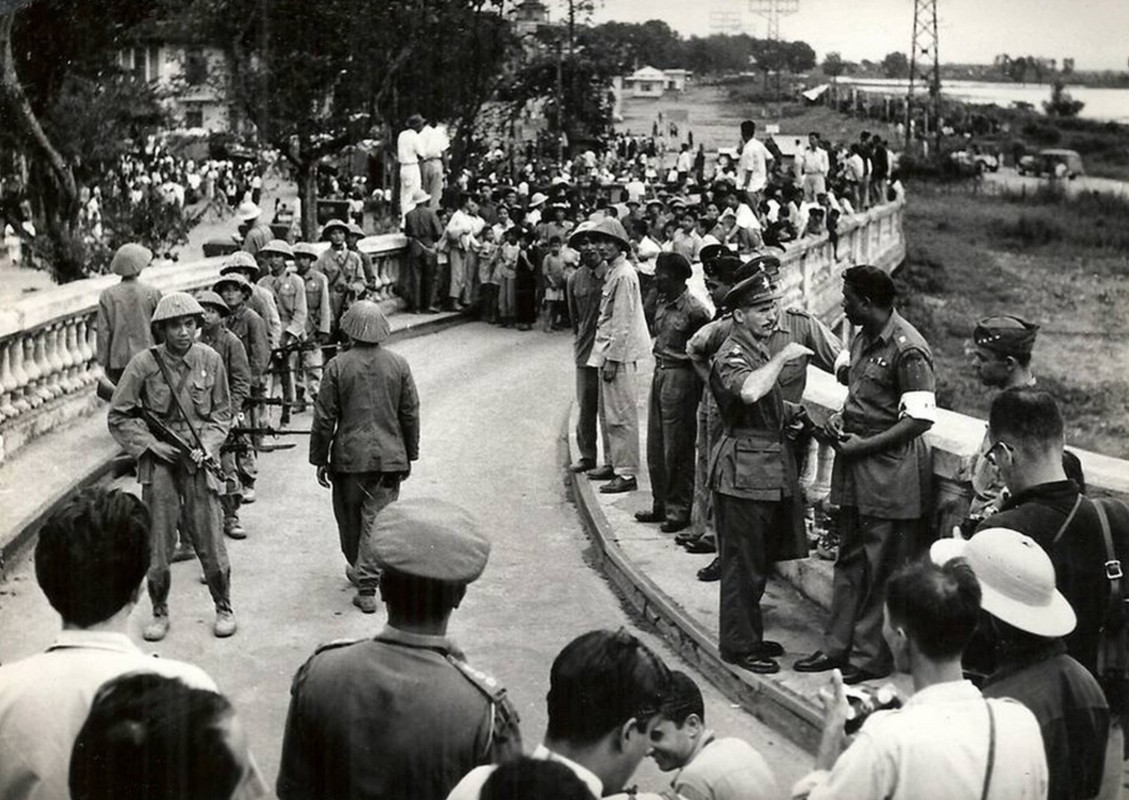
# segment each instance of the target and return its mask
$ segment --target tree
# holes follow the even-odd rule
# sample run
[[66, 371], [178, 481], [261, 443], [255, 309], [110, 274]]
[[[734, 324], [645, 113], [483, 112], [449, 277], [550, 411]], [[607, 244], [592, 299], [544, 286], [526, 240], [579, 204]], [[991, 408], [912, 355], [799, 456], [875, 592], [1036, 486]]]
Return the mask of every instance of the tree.
[[1046, 114], [1051, 117], [1064, 118], [1072, 118], [1077, 116], [1085, 105], [1083, 101], [1074, 99], [1072, 95], [1066, 91], [1062, 80], [1056, 80], [1053, 85], [1050, 100], [1043, 102], [1043, 107]]
[[787, 44], [788, 53], [787, 56], [787, 67], [790, 71], [798, 73], [807, 71], [813, 69], [816, 65], [816, 54], [812, 47], [805, 42], [801, 41], [794, 41]]
[[887, 54], [883, 60], [882, 66], [885, 77], [895, 79], [903, 78], [908, 76], [910, 67], [908, 59], [904, 53], [896, 51]]
[[825, 75], [833, 80], [844, 73], [845, 69], [845, 63], [839, 53], [834, 51], [826, 54], [821, 66], [822, 70]]

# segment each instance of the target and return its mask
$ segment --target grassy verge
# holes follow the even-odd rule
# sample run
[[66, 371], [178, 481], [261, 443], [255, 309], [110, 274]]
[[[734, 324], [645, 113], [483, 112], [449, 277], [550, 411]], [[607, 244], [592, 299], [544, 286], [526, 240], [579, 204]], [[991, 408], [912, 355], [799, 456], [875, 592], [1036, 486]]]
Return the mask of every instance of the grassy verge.
[[906, 215], [907, 261], [898, 278], [901, 308], [932, 344], [937, 361], [938, 401], [943, 407], [985, 418], [993, 392], [980, 385], [965, 353], [976, 319], [995, 313], [1017, 314], [1042, 325], [1033, 362], [1039, 384], [1060, 400], [1072, 445], [1129, 459], [1129, 291], [1125, 286], [1129, 271], [1129, 234], [1123, 221], [1129, 217], [1129, 203], [1103, 195], [1086, 196], [1071, 204], [1051, 191], [990, 197], [958, 189], [942, 190], [926, 185], [911, 186]]

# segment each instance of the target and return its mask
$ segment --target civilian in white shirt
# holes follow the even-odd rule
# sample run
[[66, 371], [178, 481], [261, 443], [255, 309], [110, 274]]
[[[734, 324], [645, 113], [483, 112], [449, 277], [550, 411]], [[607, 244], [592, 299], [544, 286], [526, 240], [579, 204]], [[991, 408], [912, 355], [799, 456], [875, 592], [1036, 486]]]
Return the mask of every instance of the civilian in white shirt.
[[400, 178], [400, 197], [401, 219], [413, 206], [412, 200], [417, 190], [422, 190], [422, 181], [420, 165], [421, 142], [419, 134], [425, 122], [420, 114], [412, 114], [406, 122], [406, 127], [397, 137], [397, 156]]
[[826, 179], [829, 172], [829, 160], [827, 151], [820, 147], [820, 133], [811, 131], [808, 138], [808, 143], [799, 155], [799, 164], [805, 201], [811, 202], [815, 200], [818, 195], [826, 192]]
[[1048, 795], [1048, 769], [1039, 725], [1030, 709], [1010, 699], [984, 699], [979, 690], [962, 676], [961, 657], [978, 624], [982, 594], [975, 575], [963, 560], [938, 566], [925, 559], [903, 569], [888, 581], [883, 635], [892, 653], [897, 670], [911, 674], [915, 693], [900, 709], [873, 712], [848, 746], [844, 729], [848, 708], [840, 672], [833, 673], [831, 690], [820, 693], [825, 707], [824, 730], [814, 772], [795, 784], [793, 798], [864, 800], [927, 798], [934, 800], [1038, 800]]
[[739, 191], [744, 192], [748, 203], [754, 209], [759, 207], [762, 195], [768, 179], [768, 163], [774, 160], [772, 155], [762, 143], [755, 138], [756, 123], [750, 120], [745, 120], [740, 125], [742, 148], [739, 160], [737, 186]]
[[431, 197], [430, 206], [434, 211], [438, 211], [443, 188], [446, 158], [446, 153], [450, 145], [449, 138], [443, 126], [437, 124], [434, 120], [430, 120], [419, 132], [419, 156], [422, 187]]

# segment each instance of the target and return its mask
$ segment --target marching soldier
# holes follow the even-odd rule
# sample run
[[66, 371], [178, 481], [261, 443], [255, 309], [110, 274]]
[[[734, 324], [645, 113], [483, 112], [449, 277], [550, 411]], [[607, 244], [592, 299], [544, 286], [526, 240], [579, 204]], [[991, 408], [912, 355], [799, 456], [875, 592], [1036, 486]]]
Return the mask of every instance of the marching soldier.
[[284, 403], [281, 410], [281, 425], [289, 421], [291, 404], [294, 400], [294, 372], [297, 362], [297, 354], [294, 349], [305, 337], [307, 314], [306, 290], [302, 278], [287, 271], [287, 261], [293, 258], [293, 250], [286, 241], [274, 239], [259, 251], [270, 272], [258, 281], [259, 286], [268, 290], [273, 295], [278, 309], [282, 330], [279, 346], [285, 349], [276, 355], [270, 371], [270, 397], [281, 397]]
[[306, 397], [315, 398], [320, 382], [320, 371], [324, 363], [322, 346], [328, 344], [331, 338], [333, 321], [328, 281], [324, 274], [311, 267], [319, 255], [317, 248], [310, 243], [298, 242], [293, 249], [297, 273], [304, 283], [306, 291], [307, 314], [305, 336], [310, 348], [303, 347], [298, 353], [298, 383], [295, 413], [304, 412]]
[[710, 370], [710, 388], [718, 404], [724, 430], [713, 453], [710, 475], [720, 555], [720, 606], [719, 649], [722, 660], [753, 672], [767, 674], [780, 671], [775, 658], [783, 654], [781, 644], [764, 639], [760, 603], [772, 562], [807, 556], [798, 477], [791, 448], [785, 442], [785, 429], [800, 408], [784, 401], [777, 381], [787, 362], [812, 354], [806, 346], [791, 341], [770, 358], [766, 343], [776, 323], [777, 291], [767, 272], [759, 271], [732, 286], [723, 303], [732, 313], [733, 329], [718, 351]]
[[348, 222], [346, 236], [347, 247], [349, 251], [355, 253], [360, 257], [366, 286], [370, 290], [376, 286], [376, 272], [372, 257], [360, 250], [359, 243], [365, 236], [364, 232], [360, 225], [354, 222]]
[[499, 682], [469, 665], [447, 635], [449, 618], [486, 565], [491, 545], [467, 511], [446, 501], [431, 499], [397, 503], [376, 521], [369, 541], [376, 559], [386, 566], [380, 589], [388, 610], [387, 626], [375, 638], [331, 643], [320, 647], [294, 676], [276, 792], [282, 800], [334, 797], [338, 798], [442, 800], [466, 773], [480, 764], [499, 763], [522, 753], [518, 715]]
[[169, 562], [176, 539], [178, 517], [182, 503], [191, 522], [188, 528], [217, 612], [212, 632], [219, 638], [234, 634], [236, 623], [230, 600], [230, 571], [222, 531], [220, 495], [224, 478], [218, 462], [221, 448], [231, 425], [231, 399], [223, 359], [211, 348], [194, 341], [204, 313], [199, 303], [185, 292], [172, 292], [161, 299], [151, 321], [163, 336], [164, 343], [137, 354], [128, 364], [112, 398], [108, 418], [110, 433], [129, 454], [138, 459], [138, 477], [143, 489], [143, 498], [152, 515], [152, 549], [148, 583], [154, 618], [142, 633], [147, 641], [163, 640], [170, 626], [168, 599], [170, 584]]
[[99, 296], [97, 323], [97, 360], [110, 382], [117, 384], [130, 358], [154, 344], [149, 321], [161, 297], [161, 291], [137, 279], [140, 273], [153, 259], [152, 251], [138, 244], [128, 243], [118, 249], [111, 262], [111, 271], [121, 276], [121, 282], [106, 289]]
[[248, 304], [262, 319], [266, 325], [269, 344], [272, 349], [279, 346], [282, 333], [282, 327], [277, 306], [273, 294], [266, 288], [256, 285], [260, 275], [260, 269], [254, 257], [244, 252], [237, 252], [226, 260], [220, 271], [221, 277], [236, 273], [241, 274], [253, 288]]
[[353, 603], [365, 613], [376, 612], [375, 592], [380, 579], [380, 564], [374, 559], [370, 539], [374, 521], [381, 510], [398, 498], [400, 482], [411, 475], [411, 462], [418, 459], [419, 437], [419, 402], [411, 370], [405, 358], [380, 346], [390, 333], [389, 323], [376, 303], [359, 300], [341, 318], [341, 332], [349, 338], [352, 347], [327, 362], [314, 409], [308, 460], [317, 467], [317, 480], [324, 488], [332, 488], [334, 513], [338, 525], [341, 548], [348, 564], [347, 577], [359, 587]]
[[[244, 347], [238, 337], [225, 327], [224, 321], [230, 314], [229, 308], [223, 299], [213, 291], [202, 291], [196, 297], [203, 310], [203, 324], [199, 341], [215, 350], [221, 357], [226, 369], [231, 399], [233, 424], [242, 419], [244, 405], [250, 394], [251, 384], [251, 370]], [[221, 449], [221, 466], [226, 479], [225, 491], [220, 498], [224, 516], [223, 523], [224, 533], [232, 539], [243, 539], [247, 536], [239, 520], [238, 511], [242, 498], [243, 489], [237, 465], [237, 434], [229, 434], [228, 440]]]
[[314, 268], [326, 276], [329, 286], [334, 327], [336, 331], [342, 316], [351, 301], [360, 298], [365, 291], [366, 279], [362, 262], [359, 253], [348, 250], [346, 241], [348, 232], [348, 224], [338, 219], [332, 219], [323, 226], [321, 239], [330, 241], [330, 247], [315, 261]]

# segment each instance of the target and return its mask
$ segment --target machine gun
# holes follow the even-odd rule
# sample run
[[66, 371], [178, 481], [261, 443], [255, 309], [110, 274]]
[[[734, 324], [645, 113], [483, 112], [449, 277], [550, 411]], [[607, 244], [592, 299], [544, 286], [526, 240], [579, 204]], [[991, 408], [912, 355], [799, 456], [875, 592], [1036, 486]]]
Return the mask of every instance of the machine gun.
[[[175, 448], [187, 459], [193, 460], [191, 454], [196, 449], [204, 449], [195, 447], [190, 441], [167, 425], [167, 423], [151, 410], [141, 405], [134, 412], [135, 416], [144, 421], [148, 429], [158, 440]], [[216, 459], [205, 451], [201, 466], [221, 482], [226, 480], [222, 467]]]

